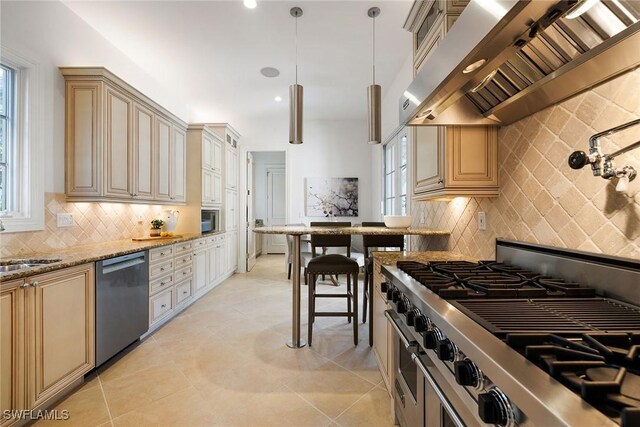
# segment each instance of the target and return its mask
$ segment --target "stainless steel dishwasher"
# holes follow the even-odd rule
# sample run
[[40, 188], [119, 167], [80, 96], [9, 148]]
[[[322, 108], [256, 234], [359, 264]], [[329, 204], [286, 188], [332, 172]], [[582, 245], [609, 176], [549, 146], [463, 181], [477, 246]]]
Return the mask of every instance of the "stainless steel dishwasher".
[[144, 251], [104, 260], [96, 263], [96, 367], [101, 365], [122, 350], [137, 340], [148, 330], [149, 308], [148, 261], [148, 252]]

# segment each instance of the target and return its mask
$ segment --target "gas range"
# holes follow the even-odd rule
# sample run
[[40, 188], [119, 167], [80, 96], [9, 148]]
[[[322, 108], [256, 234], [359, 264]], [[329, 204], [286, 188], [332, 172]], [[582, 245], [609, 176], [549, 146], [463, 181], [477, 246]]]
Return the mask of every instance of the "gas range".
[[[384, 285], [390, 309], [386, 314], [396, 335], [395, 404], [397, 421], [402, 425], [431, 425], [431, 418], [446, 419], [456, 425], [536, 425], [625, 426], [640, 425], [640, 293], [637, 288], [640, 283], [640, 262], [499, 239], [496, 243], [497, 261], [465, 262], [398, 262], [397, 266], [383, 266], [382, 271], [388, 280]], [[411, 388], [413, 366], [407, 367], [406, 359], [411, 359], [425, 380], [423, 389]], [[437, 397], [441, 410], [436, 416], [428, 397], [428, 390]], [[417, 402], [410, 411], [406, 401]], [[418, 409], [421, 398], [425, 403]]]

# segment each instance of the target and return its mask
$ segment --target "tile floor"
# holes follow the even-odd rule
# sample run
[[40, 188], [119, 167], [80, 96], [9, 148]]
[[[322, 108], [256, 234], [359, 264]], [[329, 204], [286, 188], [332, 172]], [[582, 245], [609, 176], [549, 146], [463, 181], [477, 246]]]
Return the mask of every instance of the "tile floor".
[[[69, 411], [70, 420], [56, 422], [68, 426], [204, 426], [211, 425], [234, 426], [353, 426], [391, 426], [391, 403], [369, 346], [367, 325], [360, 323], [358, 347], [353, 346], [351, 325], [343, 318], [321, 318], [315, 321], [313, 347], [294, 350], [284, 344], [290, 338], [291, 284], [286, 279], [283, 256], [261, 256], [251, 273], [235, 275], [214, 289], [119, 360], [90, 379], [74, 393], [56, 406]], [[326, 300], [318, 303], [322, 309], [344, 309], [344, 300]], [[306, 313], [307, 288], [303, 286], [303, 313]], [[306, 339], [306, 314], [303, 314], [302, 336]], [[326, 290], [336, 289], [326, 284]], [[37, 422], [38, 427], [49, 422]]]

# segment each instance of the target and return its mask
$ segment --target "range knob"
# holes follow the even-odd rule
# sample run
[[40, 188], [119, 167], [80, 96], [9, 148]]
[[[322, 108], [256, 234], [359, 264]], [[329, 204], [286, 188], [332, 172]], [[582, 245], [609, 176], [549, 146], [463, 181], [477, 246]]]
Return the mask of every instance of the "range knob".
[[399, 290], [395, 289], [392, 292], [392, 302], [396, 303], [402, 298], [402, 294]]
[[420, 313], [419, 309], [415, 308], [414, 308], [410, 310], [409, 309], [406, 315], [406, 322], [408, 326], [414, 326], [415, 324], [415, 318], [420, 315]]
[[387, 301], [391, 301], [393, 296], [393, 293], [395, 289], [392, 285], [390, 285], [387, 287], [386, 294]]
[[387, 292], [389, 288], [389, 284], [386, 282], [382, 282], [380, 286], [381, 290], [381, 292], [385, 293]]
[[430, 322], [426, 316], [422, 314], [420, 314], [415, 316], [414, 321], [414, 328], [416, 332], [420, 333], [425, 332], [428, 328]]
[[439, 359], [443, 361], [454, 361], [457, 353], [457, 349], [453, 342], [449, 338], [444, 338], [437, 342], [436, 352]]
[[428, 349], [436, 349], [439, 340], [443, 339], [444, 337], [440, 330], [436, 326], [430, 330], [426, 331], [423, 335], [423, 346]]
[[507, 397], [496, 386], [487, 392], [478, 395], [478, 413], [481, 420], [486, 423], [501, 426], [510, 426], [514, 425], [514, 411]]
[[397, 312], [402, 314], [407, 312], [410, 304], [406, 299], [401, 297], [397, 302]]
[[470, 386], [475, 388], [479, 388], [483, 380], [483, 376], [481, 372], [475, 364], [467, 358], [466, 359], [454, 362], [454, 366], [455, 376], [457, 383], [464, 386]]

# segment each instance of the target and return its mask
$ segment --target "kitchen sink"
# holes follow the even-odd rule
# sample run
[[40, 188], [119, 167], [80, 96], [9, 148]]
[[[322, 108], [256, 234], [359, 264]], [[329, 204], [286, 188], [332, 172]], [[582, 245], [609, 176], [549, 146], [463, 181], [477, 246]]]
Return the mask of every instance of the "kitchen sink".
[[0, 273], [18, 270], [35, 267], [46, 265], [57, 262], [61, 261], [61, 259], [8, 259], [6, 260], [0, 260]]

